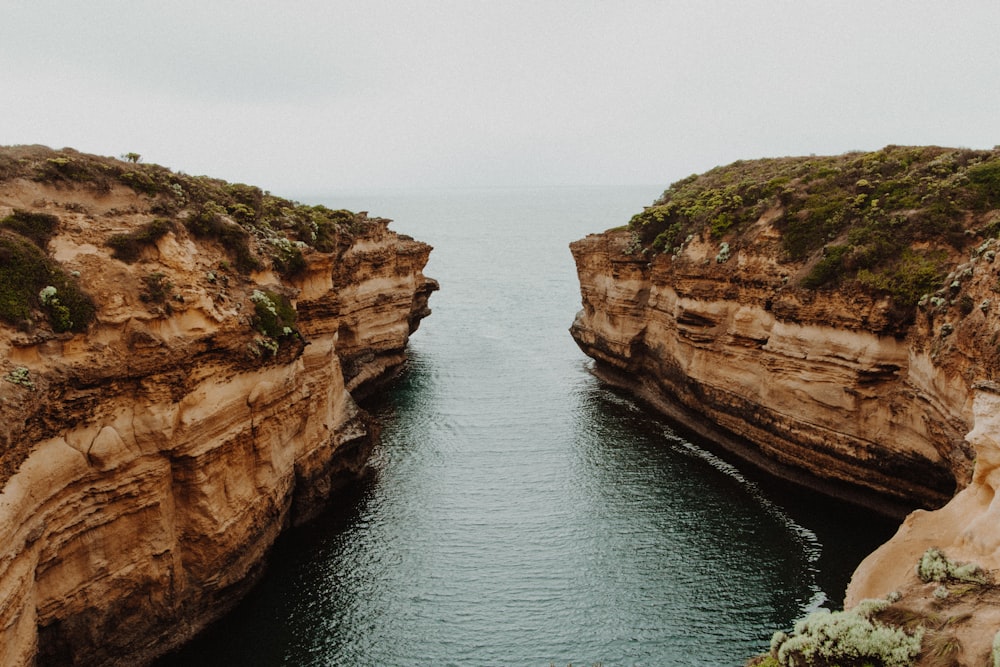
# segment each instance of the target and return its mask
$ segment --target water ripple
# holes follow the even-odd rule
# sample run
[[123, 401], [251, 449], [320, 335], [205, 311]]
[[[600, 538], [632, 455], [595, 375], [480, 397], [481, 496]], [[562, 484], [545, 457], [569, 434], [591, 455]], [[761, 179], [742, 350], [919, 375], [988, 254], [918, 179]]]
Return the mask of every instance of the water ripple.
[[597, 381], [566, 332], [579, 304], [575, 272], [565, 244], [589, 231], [624, 221], [655, 192], [557, 189], [411, 194], [358, 206], [406, 222], [405, 231], [436, 245], [428, 271], [443, 285], [432, 301], [434, 312], [414, 338], [407, 371], [390, 395], [369, 405], [384, 425], [383, 440], [372, 460], [373, 477], [340, 507], [281, 540], [264, 583], [229, 619], [174, 659], [174, 664], [335, 665], [566, 665], [737, 665], [766, 646], [772, 630], [788, 627], [803, 611], [839, 597], [850, 568], [888, 529], [866, 514], [831, 508], [746, 471]]

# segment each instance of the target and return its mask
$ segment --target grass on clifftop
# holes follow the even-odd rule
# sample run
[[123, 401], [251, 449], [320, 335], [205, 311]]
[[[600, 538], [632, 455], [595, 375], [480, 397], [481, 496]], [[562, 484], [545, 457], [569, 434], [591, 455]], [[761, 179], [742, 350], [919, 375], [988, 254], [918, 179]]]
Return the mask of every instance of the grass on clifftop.
[[635, 248], [646, 253], [677, 253], [693, 234], [728, 240], [733, 246], [765, 212], [776, 216], [774, 225], [781, 231], [781, 247], [785, 261], [813, 264], [800, 285], [813, 290], [852, 281], [862, 288], [889, 295], [902, 308], [912, 310], [922, 296], [941, 286], [948, 249], [963, 250], [978, 236], [995, 237], [1000, 230], [1000, 151], [891, 146], [879, 151], [827, 157], [797, 157], [741, 161], [675, 182], [654, 205], [633, 217], [628, 226], [635, 234]]
[[[98, 193], [109, 193], [115, 186], [125, 186], [147, 197], [150, 203], [150, 212], [164, 221], [179, 220], [199, 239], [217, 241], [229, 252], [236, 267], [245, 272], [265, 268], [268, 263], [282, 275], [293, 276], [305, 268], [302, 252], [307, 247], [326, 253], [347, 245], [350, 238], [366, 228], [368, 219], [348, 211], [305, 205], [273, 195], [254, 186], [176, 172], [158, 165], [142, 163], [138, 155], [129, 153], [128, 161], [80, 153], [71, 149], [54, 150], [41, 146], [17, 146], [0, 149], [0, 182], [21, 178], [58, 187], [83, 187]], [[153, 242], [163, 226], [114, 237], [110, 242], [117, 256], [124, 261], [135, 261], [143, 244]]]
[[[146, 215], [147, 221], [124, 233], [113, 234], [104, 241], [116, 259], [130, 264], [141, 260], [144, 251], [168, 233], [186, 231], [201, 243], [217, 243], [229, 256], [228, 264], [244, 274], [270, 268], [286, 278], [300, 274], [308, 266], [302, 252], [312, 250], [327, 253], [350, 246], [351, 239], [370, 227], [371, 221], [364, 215], [318, 206], [309, 206], [279, 197], [253, 186], [202, 176], [189, 176], [158, 165], [141, 163], [139, 155], [129, 153], [126, 160], [83, 154], [68, 148], [56, 151], [43, 146], [0, 147], [0, 183], [21, 179], [60, 189], [83, 189], [101, 197], [125, 186], [140, 195], [131, 212]], [[93, 301], [82, 291], [75, 277], [66, 272], [48, 253], [48, 243], [59, 230], [61, 217], [48, 211], [16, 209], [0, 221], [0, 320], [29, 330], [46, 318], [54, 331], [84, 331], [96, 315]], [[66, 211], [82, 211], [65, 204]]]

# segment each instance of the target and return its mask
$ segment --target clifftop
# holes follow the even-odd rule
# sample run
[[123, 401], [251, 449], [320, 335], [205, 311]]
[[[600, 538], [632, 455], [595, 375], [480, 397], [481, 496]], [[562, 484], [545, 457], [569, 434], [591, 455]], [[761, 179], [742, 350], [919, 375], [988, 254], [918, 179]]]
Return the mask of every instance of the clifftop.
[[[935, 296], [963, 303], [961, 295], [941, 289], [952, 284], [947, 275], [979, 243], [1000, 233], [1000, 149], [985, 151], [931, 147], [890, 146], [880, 151], [827, 157], [792, 157], [738, 162], [675, 182], [654, 204], [632, 218], [628, 226], [632, 236], [626, 252], [645, 259], [661, 253], [673, 257], [676, 264], [714, 262], [722, 265], [745, 249], [773, 256], [775, 272], [757, 273], [756, 280], [809, 291], [839, 289], [865, 301], [884, 300], [884, 318], [863, 323], [864, 328], [899, 332], [912, 322], [915, 306], [927, 304]], [[737, 261], [726, 267], [737, 279], [749, 275]]]

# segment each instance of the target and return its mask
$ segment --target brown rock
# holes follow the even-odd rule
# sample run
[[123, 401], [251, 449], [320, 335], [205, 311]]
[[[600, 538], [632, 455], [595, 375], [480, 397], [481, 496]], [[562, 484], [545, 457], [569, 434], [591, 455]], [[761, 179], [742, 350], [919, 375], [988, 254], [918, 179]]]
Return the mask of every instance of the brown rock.
[[[62, 222], [49, 247], [67, 270], [76, 270], [98, 306], [97, 320], [84, 334], [25, 334], [0, 323], [1, 376], [25, 367], [33, 387], [0, 379], [0, 463], [4, 464], [0, 494], [0, 664], [142, 664], [187, 639], [230, 608], [261, 574], [271, 545], [282, 530], [315, 514], [346, 481], [361, 473], [377, 430], [351, 396], [368, 391], [399, 368], [409, 336], [428, 313], [427, 298], [438, 285], [421, 274], [431, 247], [388, 230], [386, 221], [366, 220], [331, 253], [304, 250], [305, 269], [290, 279], [264, 269], [248, 276], [218, 271], [226, 249], [194, 239], [179, 225], [149, 248], [134, 265], [112, 259], [106, 237], [151, 219], [149, 198], [117, 184], [104, 191], [18, 179], [0, 183], [0, 218], [16, 207], [55, 211]], [[282, 338], [273, 355], [260, 345], [261, 335], [251, 325], [253, 290], [288, 294], [297, 308], [299, 335]], [[173, 288], [163, 306], [142, 299], [142, 276], [154, 271], [167, 276]]]
[[626, 255], [627, 231], [590, 236], [571, 245], [581, 285], [583, 306], [570, 331], [584, 352], [595, 359], [598, 374], [615, 383], [625, 385], [667, 413], [765, 468], [811, 485], [820, 484], [827, 492], [873, 503], [892, 513], [907, 505], [940, 506], [951, 496], [970, 463], [961, 439], [967, 428], [964, 406], [968, 395], [963, 380], [937, 366], [925, 349], [888, 332], [887, 306], [869, 297], [832, 292], [817, 295], [785, 285], [786, 268], [769, 255], [746, 247], [727, 263], [704, 262], [706, 251], [696, 247], [689, 256], [656, 255], [652, 260]]

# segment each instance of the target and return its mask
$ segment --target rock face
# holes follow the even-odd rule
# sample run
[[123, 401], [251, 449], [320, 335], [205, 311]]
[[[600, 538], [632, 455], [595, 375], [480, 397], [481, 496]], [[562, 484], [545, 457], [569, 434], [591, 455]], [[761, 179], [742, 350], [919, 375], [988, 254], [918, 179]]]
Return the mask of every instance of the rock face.
[[[977, 455], [972, 482], [942, 508], [934, 511], [916, 510], [907, 517], [893, 538], [864, 560], [853, 576], [846, 595], [845, 606], [852, 607], [866, 599], [881, 599], [893, 593], [900, 598], [899, 605], [909, 609], [926, 607], [939, 616], [961, 617], [964, 610], [976, 620], [961, 638], [964, 659], [960, 664], [988, 664], [993, 637], [1000, 625], [1000, 597], [996, 588], [980, 590], [962, 591], [940, 601], [934, 594], [941, 584], [923, 582], [917, 577], [915, 565], [929, 548], [941, 549], [951, 561], [976, 564], [994, 575], [1000, 570], [1000, 506], [996, 497], [1000, 487], [1000, 386], [990, 382], [981, 382], [973, 388], [973, 428], [967, 436]], [[972, 608], [966, 610], [953, 608], [963, 602]]]
[[[421, 274], [431, 247], [388, 230], [386, 221], [355, 216], [332, 250], [322, 252], [303, 247], [304, 264], [284, 278], [264, 263], [244, 274], [228, 268], [226, 244], [198, 239], [180, 224], [144, 248], [135, 264], [114, 260], [106, 243], [109, 235], [151, 220], [160, 199], [117, 184], [100, 190], [71, 183], [15, 178], [0, 183], [0, 219], [14, 210], [46, 211], [60, 222], [46, 249], [68, 271], [75, 271], [96, 305], [96, 319], [84, 333], [57, 333], [0, 324], [4, 380], [0, 382], [0, 415], [8, 471], [0, 495], [0, 664], [140, 664], [185, 641], [232, 606], [262, 572], [270, 546], [282, 530], [315, 514], [345, 480], [355, 477], [363, 467], [378, 429], [356, 404], [351, 394], [369, 390], [401, 367], [408, 338], [426, 314], [428, 296], [438, 285]], [[284, 298], [298, 312], [295, 326], [270, 338], [253, 314], [262, 294], [270, 296], [264, 307]], [[155, 303], [144, 290], [142, 276], [156, 273], [170, 280], [167, 299]]]
[[[584, 307], [570, 329], [582, 350], [597, 361], [597, 371], [608, 379], [631, 388], [695, 430], [710, 435], [756, 463], [784, 475], [819, 483], [830, 493], [866, 499], [891, 512], [910, 504], [938, 506], [953, 494], [957, 479], [965, 480], [971, 461], [962, 439], [969, 426], [964, 410], [968, 395], [965, 377], [943, 371], [932, 358], [941, 351], [885, 332], [887, 304], [861, 295], [813, 294], [786, 286], [789, 269], [777, 262], [764, 241], [725, 263], [714, 262], [719, 247], [709, 243], [694, 243], [679, 256], [658, 255], [652, 260], [625, 254], [629, 232], [612, 232], [588, 237], [570, 245], [578, 268]], [[765, 237], [773, 232], [765, 223], [758, 232]]]
[[680, 181], [625, 227], [571, 243], [584, 303], [570, 330], [599, 375], [640, 395], [659, 409], [764, 468], [832, 494], [863, 501], [894, 514], [914, 509], [894, 537], [863, 562], [852, 579], [844, 606], [898, 592], [896, 618], [922, 623], [960, 652], [954, 664], [986, 664], [1000, 615], [997, 586], [959, 591], [942, 603], [938, 586], [918, 580], [915, 566], [928, 547], [942, 548], [951, 561], [974, 562], [995, 574], [1000, 568], [1000, 403], [997, 293], [1000, 289], [1000, 264], [995, 262], [1000, 224], [1000, 152], [889, 147], [877, 153], [739, 163]]

